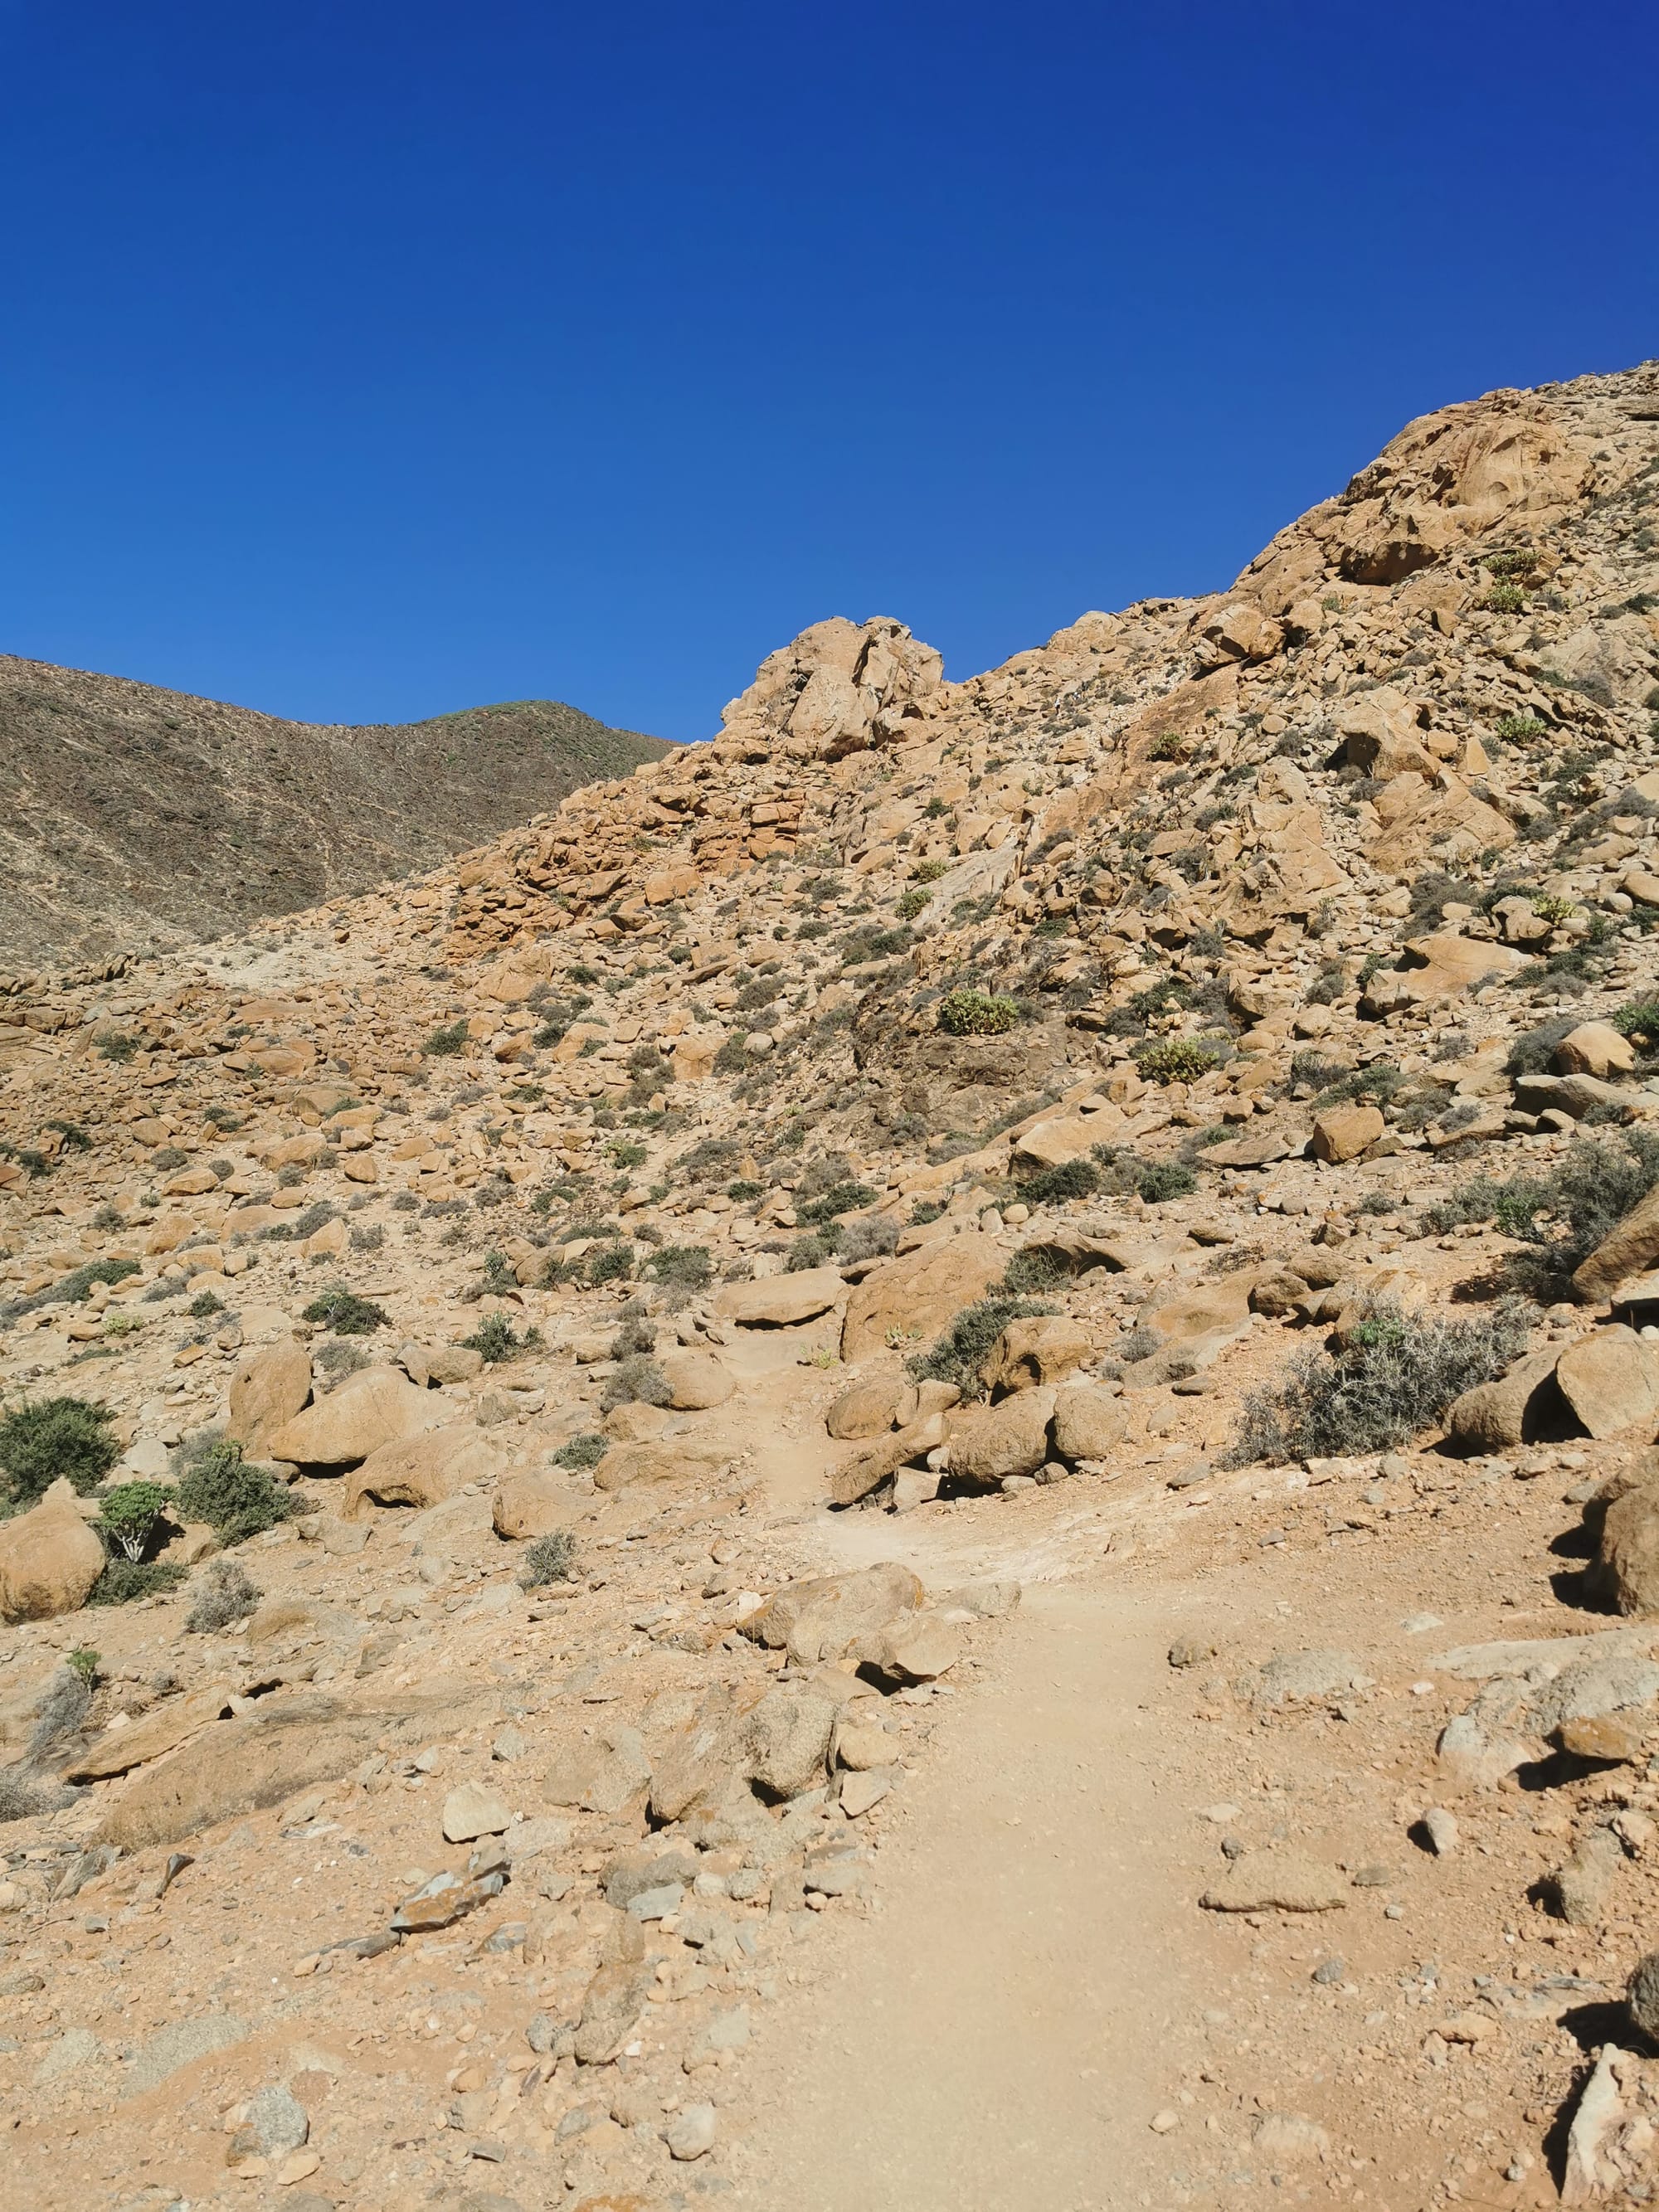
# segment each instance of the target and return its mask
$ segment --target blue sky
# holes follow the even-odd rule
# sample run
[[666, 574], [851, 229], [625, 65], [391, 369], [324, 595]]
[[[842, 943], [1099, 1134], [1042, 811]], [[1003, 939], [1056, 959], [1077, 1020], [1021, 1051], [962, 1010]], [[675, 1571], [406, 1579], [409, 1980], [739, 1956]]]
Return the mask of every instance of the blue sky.
[[1480, 391], [1620, 367], [1659, 352], [1659, 158], [1653, 113], [1659, 19], [1649, 4], [1437, 6], [932, 4], [590, 8], [453, 0], [0, 0], [7, 126], [0, 139], [0, 647], [319, 720], [405, 720], [492, 699], [555, 695], [616, 721], [684, 738], [707, 735], [764, 653], [825, 614], [899, 616], [964, 677], [1096, 606], [1224, 584], [1282, 522], [1341, 485], [1412, 415]]

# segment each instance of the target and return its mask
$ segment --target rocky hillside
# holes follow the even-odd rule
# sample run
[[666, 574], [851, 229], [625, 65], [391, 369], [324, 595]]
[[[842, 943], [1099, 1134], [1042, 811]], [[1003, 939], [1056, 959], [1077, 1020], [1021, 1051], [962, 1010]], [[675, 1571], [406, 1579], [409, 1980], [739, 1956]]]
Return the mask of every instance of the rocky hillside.
[[0, 907], [0, 969], [100, 967], [126, 953], [223, 933], [424, 867], [556, 804], [579, 785], [663, 756], [665, 742], [611, 728], [558, 702], [532, 701], [483, 708], [413, 725], [356, 727], [303, 725], [131, 682], [0, 655], [0, 864], [8, 890]]
[[[1108, 1926], [1101, 2050], [1044, 2045], [1035, 2094], [1119, 2128], [1140, 2201], [1634, 2202], [1657, 2185], [1659, 1966], [1642, 1973], [1659, 1881], [1659, 364], [1431, 416], [1212, 598], [1098, 613], [961, 685], [896, 621], [825, 621], [770, 657], [709, 744], [668, 754], [426, 874], [95, 983], [18, 987], [0, 1002], [0, 1479], [4, 1678], [0, 2071], [15, 2186], [38, 2205], [446, 2203], [670, 2207], [718, 2183], [742, 2206], [852, 2203], [828, 2167], [780, 2198], [814, 2094], [862, 2044], [882, 2063], [853, 2094], [876, 2159], [888, 2104], [939, 2069], [894, 2063], [872, 2016], [809, 2059], [797, 1985], [844, 1981], [905, 1933], [862, 1917], [979, 1864], [961, 2018], [994, 2018], [1006, 1986], [970, 1981], [1043, 1890], [1056, 2017]], [[1130, 1723], [1047, 1602], [1063, 1591], [1168, 1634]], [[927, 1825], [936, 1744], [957, 1772], [1007, 1680], [1037, 1685], [1027, 1731]], [[1007, 2123], [995, 2044], [956, 2140], [971, 2162]], [[1067, 1696], [1121, 1772], [1039, 1755]], [[1048, 1838], [1097, 1790], [1062, 1880]], [[1076, 1905], [1103, 1864], [1134, 1909]], [[1021, 2108], [1022, 2154], [1072, 2139]]]

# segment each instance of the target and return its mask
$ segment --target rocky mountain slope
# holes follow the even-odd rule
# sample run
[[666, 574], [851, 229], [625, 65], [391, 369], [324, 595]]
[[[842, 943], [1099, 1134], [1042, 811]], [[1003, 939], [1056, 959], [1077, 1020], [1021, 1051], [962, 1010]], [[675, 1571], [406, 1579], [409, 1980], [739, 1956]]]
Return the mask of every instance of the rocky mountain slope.
[[96, 982], [22, 986], [0, 1000], [0, 1462], [16, 1512], [0, 1526], [4, 1668], [0, 2074], [14, 2185], [36, 2204], [455, 2205], [944, 2207], [988, 2173], [1005, 2203], [1645, 2203], [1659, 2179], [1651, 1925], [1659, 1862], [1659, 364], [1431, 416], [1212, 598], [1094, 615], [961, 685], [896, 621], [823, 622], [769, 659], [709, 744], [671, 754], [422, 877]]
[[99, 966], [129, 951], [214, 936], [428, 866], [556, 804], [579, 784], [662, 757], [666, 742], [614, 729], [555, 701], [489, 706], [408, 726], [325, 726], [301, 724], [136, 683], [0, 655], [0, 861], [8, 889], [0, 907], [0, 967], [23, 970]]

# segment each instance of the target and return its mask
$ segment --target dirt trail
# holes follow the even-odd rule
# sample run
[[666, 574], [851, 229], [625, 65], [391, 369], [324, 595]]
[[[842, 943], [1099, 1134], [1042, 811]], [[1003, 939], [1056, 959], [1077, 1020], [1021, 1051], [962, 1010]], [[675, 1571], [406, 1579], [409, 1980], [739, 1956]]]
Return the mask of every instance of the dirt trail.
[[[994, 2203], [1006, 2212], [1079, 2212], [1135, 2202], [1170, 2050], [1193, 2010], [1170, 1938], [1180, 1922], [1159, 1838], [1158, 1745], [1142, 1710], [1164, 1667], [1170, 1626], [1166, 1592], [1155, 1608], [1121, 1594], [1038, 1584], [999, 1642], [988, 1680], [951, 1710], [908, 1795], [906, 1820], [881, 1852], [880, 1911], [824, 1930], [818, 1984], [786, 2008], [744, 2072], [742, 2100], [757, 2116], [733, 2161], [740, 2203], [769, 2212], [950, 2212]], [[890, 1540], [888, 1554], [933, 1548]], [[941, 1561], [915, 1559], [938, 1579]]]

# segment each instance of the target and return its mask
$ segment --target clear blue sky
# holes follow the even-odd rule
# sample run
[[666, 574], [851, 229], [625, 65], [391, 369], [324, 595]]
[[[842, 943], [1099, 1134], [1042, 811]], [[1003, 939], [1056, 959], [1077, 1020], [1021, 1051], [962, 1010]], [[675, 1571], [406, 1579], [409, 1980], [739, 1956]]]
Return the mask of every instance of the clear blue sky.
[[312, 720], [404, 720], [489, 700], [556, 695], [613, 720], [683, 738], [707, 735], [763, 653], [823, 615], [897, 615], [967, 676], [1094, 607], [1224, 584], [1282, 522], [1342, 484], [1409, 417], [1453, 398], [1659, 355], [1659, 16], [1644, 4], [1051, 4], [582, 6], [487, 0], [1, 0], [0, 650], [119, 673]]

